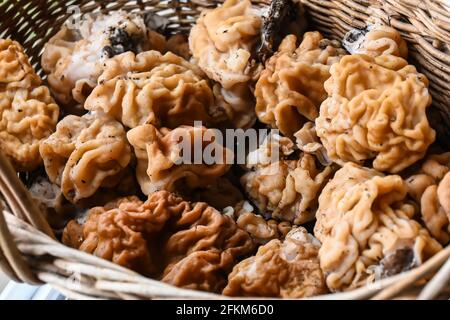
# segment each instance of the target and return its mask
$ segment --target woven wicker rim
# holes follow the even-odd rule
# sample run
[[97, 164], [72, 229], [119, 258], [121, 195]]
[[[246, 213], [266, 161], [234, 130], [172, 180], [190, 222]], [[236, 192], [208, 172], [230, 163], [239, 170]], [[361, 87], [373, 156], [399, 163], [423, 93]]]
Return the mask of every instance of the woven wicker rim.
[[[152, 298], [227, 299], [231, 298], [215, 294], [177, 288], [161, 282], [144, 277], [128, 269], [86, 253], [66, 247], [5, 210], [3, 210], [4, 217], [13, 235], [19, 250], [27, 257], [51, 255], [53, 260], [49, 262], [45, 259], [30, 259], [29, 262], [36, 274], [37, 279], [51, 285], [69, 298], [78, 299], [147, 299]], [[417, 299], [432, 299], [437, 297], [440, 291], [445, 290], [445, 295], [450, 293], [449, 288], [444, 288], [445, 284], [450, 278], [450, 246], [441, 251], [421, 266], [408, 272], [400, 274], [352, 291], [315, 297], [312, 299], [386, 299], [397, 297], [401, 294], [408, 296], [408, 289], [416, 292], [418, 288], [413, 286], [417, 281], [425, 278], [445, 264], [420, 293]]]
[[[48, 283], [71, 299], [132, 299], [165, 298], [226, 299], [220, 295], [177, 288], [139, 275], [132, 271], [91, 255], [66, 247], [54, 239], [53, 233], [47, 222], [43, 219], [27, 191], [4, 156], [0, 153], [0, 197], [4, 199], [4, 205], [0, 204], [0, 264], [4, 272], [13, 279], [33, 284]], [[366, 23], [376, 19], [397, 29], [409, 43], [411, 59], [430, 80], [430, 90], [433, 96], [435, 109], [441, 118], [442, 128], [437, 128], [446, 146], [450, 146], [450, 123], [446, 122], [450, 117], [450, 10], [442, 0], [302, 0], [315, 27], [328, 37], [340, 40], [347, 31], [353, 28], [364, 28]], [[0, 25], [0, 37], [10, 36], [24, 45], [36, 69], [41, 72], [39, 58], [44, 44], [68, 17], [67, 6], [78, 4], [82, 12], [102, 10], [106, 11], [120, 9], [153, 12], [170, 17], [173, 21], [168, 28], [168, 33], [186, 32], [202, 8], [215, 6], [222, 1], [196, 0], [103, 1], [71, 0], [62, 2], [56, 1], [39, 1], [10, 0], [0, 4], [0, 17], [7, 17]], [[431, 299], [439, 295], [450, 296], [450, 245], [421, 266], [415, 269], [352, 291], [317, 297], [313, 299], [386, 299], [396, 297]], [[268, 0], [261, 0], [254, 3], [263, 4]]]

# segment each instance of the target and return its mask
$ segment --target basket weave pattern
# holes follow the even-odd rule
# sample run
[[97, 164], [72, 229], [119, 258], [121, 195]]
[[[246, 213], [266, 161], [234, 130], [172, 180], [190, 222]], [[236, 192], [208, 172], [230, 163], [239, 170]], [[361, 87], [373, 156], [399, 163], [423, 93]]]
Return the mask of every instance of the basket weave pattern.
[[[0, 265], [3, 271], [13, 279], [33, 284], [48, 283], [70, 298], [83, 299], [213, 298], [226, 298], [213, 294], [176, 288], [158, 281], [146, 278], [132, 271], [96, 257], [64, 246], [55, 240], [51, 229], [39, 212], [29, 194], [4, 156], [0, 152]], [[366, 24], [376, 19], [399, 30], [409, 45], [411, 61], [429, 78], [435, 113], [431, 116], [438, 118], [439, 135], [445, 145], [450, 145], [450, 123], [439, 119], [450, 119], [450, 8], [441, 0], [302, 0], [313, 27], [329, 37], [340, 40], [348, 30], [355, 28], [365, 28]], [[213, 7], [224, 1], [212, 0], [143, 0], [89, 1], [85, 0], [43, 1], [9, 0], [0, 4], [0, 38], [10, 37], [20, 42], [24, 47], [38, 73], [44, 75], [40, 66], [40, 58], [44, 44], [50, 39], [73, 12], [68, 9], [72, 6], [78, 6], [82, 13], [122, 9], [130, 11], [153, 12], [169, 18], [171, 22], [167, 29], [168, 33], [188, 32], [199, 13], [204, 7]], [[383, 299], [396, 297], [429, 299], [441, 296], [450, 298], [450, 246], [419, 267], [410, 271], [350, 292], [328, 295], [319, 298], [340, 299], [361, 299], [370, 298]], [[260, 5], [266, 4], [268, 0], [252, 1]]]

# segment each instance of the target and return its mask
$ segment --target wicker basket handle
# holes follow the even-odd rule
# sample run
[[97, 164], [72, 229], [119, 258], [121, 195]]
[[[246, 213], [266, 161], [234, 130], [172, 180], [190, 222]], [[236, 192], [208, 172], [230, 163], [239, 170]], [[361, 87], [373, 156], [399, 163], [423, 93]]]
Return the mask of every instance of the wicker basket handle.
[[4, 200], [4, 204], [0, 202], [0, 265], [5, 273], [11, 278], [17, 281], [21, 281], [33, 284], [37, 284], [41, 283], [35, 276], [19, 251], [6, 223], [3, 211], [6, 205], [13, 214], [23, 221], [27, 222], [50, 237], [55, 238], [52, 230], [48, 223], [44, 218], [30, 194], [18, 177], [15, 171], [6, 156], [0, 151], [0, 194]]

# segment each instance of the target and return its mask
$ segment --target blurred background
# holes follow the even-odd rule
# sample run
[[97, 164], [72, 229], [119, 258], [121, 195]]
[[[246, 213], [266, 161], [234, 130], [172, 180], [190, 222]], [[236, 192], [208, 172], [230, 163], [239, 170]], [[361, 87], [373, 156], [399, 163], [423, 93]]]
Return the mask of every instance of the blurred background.
[[63, 300], [66, 298], [60, 294], [49, 286], [48, 285], [40, 286], [32, 286], [25, 284], [21, 284], [10, 281], [0, 270], [0, 300]]
[[9, 280], [8, 279], [0, 270], [0, 292], [2, 292], [6, 285]]

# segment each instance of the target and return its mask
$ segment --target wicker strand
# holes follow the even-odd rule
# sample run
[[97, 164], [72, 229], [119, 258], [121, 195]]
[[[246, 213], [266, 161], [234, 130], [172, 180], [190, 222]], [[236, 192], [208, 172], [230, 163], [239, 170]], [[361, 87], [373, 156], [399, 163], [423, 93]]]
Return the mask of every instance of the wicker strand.
[[3, 251], [1, 255], [3, 257], [0, 261], [2, 268], [6, 270], [9, 274], [13, 274], [13, 278], [17, 281], [24, 281], [33, 284], [41, 284], [36, 278], [26, 262], [24, 260], [20, 252], [14, 242], [14, 240], [7, 226], [4, 215], [0, 214], [0, 247]]
[[73, 291], [63, 286], [52, 284], [52, 287], [59, 292], [69, 299], [76, 300], [105, 300], [104, 298], [100, 298], [95, 296], [91, 296]]
[[69, 281], [64, 277], [58, 276], [52, 273], [43, 272], [39, 272], [39, 277], [43, 282], [48, 283], [52, 283], [52, 286], [64, 287], [68, 290], [85, 294], [90, 296], [97, 297], [103, 297], [107, 299], [114, 299], [118, 296], [115, 294], [99, 290], [94, 287], [94, 281], [89, 282], [85, 283], [78, 281], [76, 283]]
[[427, 300], [434, 299], [438, 294], [440, 292], [444, 290], [446, 286], [450, 286], [449, 281], [450, 283], [450, 257], [445, 264], [440, 270], [433, 278], [425, 287], [418, 297], [418, 300]]
[[31, 225], [53, 238], [55, 238], [52, 230], [48, 223], [45, 219], [28, 191], [18, 177], [15, 171], [9, 161], [4, 154], [0, 151], [0, 167], [2, 168], [0, 171], [0, 192], [7, 197], [8, 204], [13, 206], [13, 212], [19, 216], [20, 218], [30, 222]]

